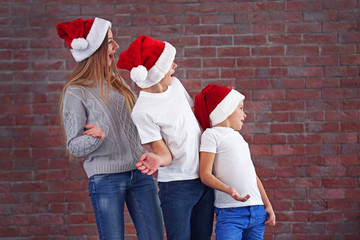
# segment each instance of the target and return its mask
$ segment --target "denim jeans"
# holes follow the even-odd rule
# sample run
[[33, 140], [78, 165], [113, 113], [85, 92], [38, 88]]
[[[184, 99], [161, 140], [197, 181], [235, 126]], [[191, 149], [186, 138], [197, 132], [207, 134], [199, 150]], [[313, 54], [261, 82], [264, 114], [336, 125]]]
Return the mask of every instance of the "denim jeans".
[[216, 234], [216, 240], [236, 240], [240, 239], [251, 240], [262, 240], [264, 235], [265, 227], [265, 222], [267, 218], [267, 213], [265, 210], [263, 205], [259, 205], [255, 206], [251, 206], [232, 208], [215, 208], [216, 218], [217, 221], [215, 230]]
[[164, 234], [162, 218], [159, 199], [157, 193], [157, 189], [153, 177], [143, 174], [139, 170], [127, 171], [129, 172], [110, 174], [102, 174], [91, 176], [89, 183], [89, 191], [94, 211], [100, 239], [113, 240], [124, 239], [124, 204], [125, 202], [136, 229], [139, 240], [158, 240], [164, 239]]
[[209, 240], [212, 234], [214, 211], [213, 213], [214, 194], [213, 190], [202, 183], [200, 179], [194, 179], [196, 180], [191, 180], [167, 182], [159, 182], [160, 196], [161, 206], [163, 213], [167, 237], [168, 240]]

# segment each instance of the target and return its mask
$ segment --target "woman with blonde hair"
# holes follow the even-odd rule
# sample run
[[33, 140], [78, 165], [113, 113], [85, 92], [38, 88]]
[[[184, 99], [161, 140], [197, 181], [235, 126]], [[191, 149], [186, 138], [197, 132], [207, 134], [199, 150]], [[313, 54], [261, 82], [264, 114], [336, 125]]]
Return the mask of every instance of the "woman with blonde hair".
[[86, 156], [83, 166], [86, 173], [89, 178], [89, 193], [94, 211], [100, 239], [124, 239], [124, 204], [125, 202], [135, 226], [139, 239], [164, 239], [163, 225], [157, 189], [153, 177], [141, 173], [135, 166], [141, 155], [147, 151], [142, 148], [137, 130], [131, 119], [130, 114], [135, 101], [135, 96], [119, 75], [114, 60], [114, 54], [119, 47], [114, 39], [110, 21], [99, 18], [85, 20], [79, 19], [69, 22], [57, 24], [58, 35], [70, 46], [72, 55], [78, 63], [65, 85], [60, 98], [60, 110], [61, 122], [66, 140], [66, 147], [71, 155], [77, 157]]

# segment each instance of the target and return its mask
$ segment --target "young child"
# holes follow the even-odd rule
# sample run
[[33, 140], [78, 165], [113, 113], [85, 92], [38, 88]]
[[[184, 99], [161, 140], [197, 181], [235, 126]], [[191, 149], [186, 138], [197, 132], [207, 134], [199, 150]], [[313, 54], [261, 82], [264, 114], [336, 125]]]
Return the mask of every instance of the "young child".
[[246, 115], [243, 110], [245, 97], [237, 91], [224, 87], [211, 84], [206, 87], [196, 96], [194, 108], [195, 115], [204, 131], [201, 138], [200, 153], [200, 176], [202, 181], [207, 185], [215, 189], [215, 210], [217, 222], [215, 231], [217, 240], [246, 239], [263, 239], [265, 224], [275, 226], [275, 214], [261, 182], [257, 176], [252, 162], [248, 145], [238, 131], [242, 128]]
[[139, 36], [119, 58], [117, 67], [129, 70], [131, 79], [141, 88], [138, 99], [132, 111], [132, 118], [139, 132], [142, 144], [150, 144], [154, 153], [147, 153], [141, 156], [137, 166], [143, 173], [150, 175], [158, 169], [158, 177], [159, 193], [167, 235], [167, 239], [172, 240], [177, 239], [182, 240], [187, 239], [206, 240], [211, 238], [213, 221], [213, 190], [202, 183], [199, 177], [199, 148], [201, 133], [199, 125], [192, 111], [193, 102], [179, 80], [174, 75], [177, 66], [174, 62], [176, 51], [172, 45], [166, 42], [162, 42], [146, 36]]

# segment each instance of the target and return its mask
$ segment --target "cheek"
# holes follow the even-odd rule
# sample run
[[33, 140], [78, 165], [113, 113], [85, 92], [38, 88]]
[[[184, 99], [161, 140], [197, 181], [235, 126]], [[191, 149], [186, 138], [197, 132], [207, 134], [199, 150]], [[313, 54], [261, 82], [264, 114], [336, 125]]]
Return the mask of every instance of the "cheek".
[[241, 118], [242, 116], [242, 112], [240, 111], [238, 111], [236, 116], [238, 117], [236, 118]]

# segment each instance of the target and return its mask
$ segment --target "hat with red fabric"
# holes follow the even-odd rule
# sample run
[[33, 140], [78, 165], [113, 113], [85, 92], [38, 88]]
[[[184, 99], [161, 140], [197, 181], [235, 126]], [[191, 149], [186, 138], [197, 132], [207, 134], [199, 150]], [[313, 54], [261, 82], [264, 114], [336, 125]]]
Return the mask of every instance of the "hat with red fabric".
[[146, 88], [151, 86], [161, 81], [170, 69], [173, 62], [175, 58], [176, 53], [176, 49], [169, 43], [160, 41], [144, 35], [142, 35], [132, 42], [127, 50], [120, 54], [118, 62], [117, 67], [121, 69], [125, 69], [130, 71], [130, 78], [141, 88]]
[[70, 50], [76, 62], [80, 62], [89, 57], [100, 47], [106, 36], [109, 28], [111, 28], [111, 22], [103, 19], [99, 18], [84, 20], [80, 18], [73, 21], [61, 23], [57, 24], [57, 31], [60, 38], [64, 39], [71, 49]]
[[222, 122], [227, 118], [233, 113], [240, 102], [245, 99], [245, 96], [235, 90], [225, 87], [211, 84], [206, 87], [195, 97], [194, 110], [195, 115], [203, 130], [212, 126], [214, 126]]

